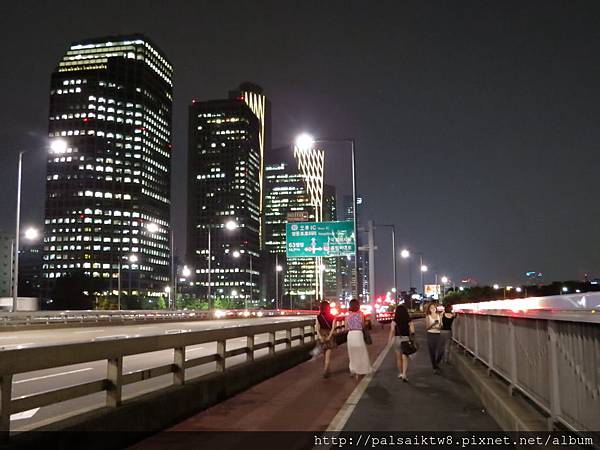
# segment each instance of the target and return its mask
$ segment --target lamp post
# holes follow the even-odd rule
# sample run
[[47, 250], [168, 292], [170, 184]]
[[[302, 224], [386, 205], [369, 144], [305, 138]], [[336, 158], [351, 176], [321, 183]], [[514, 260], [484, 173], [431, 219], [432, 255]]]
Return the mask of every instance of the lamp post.
[[275, 264], [276, 262], [275, 269], [276, 290], [276, 301], [275, 310], [279, 309], [279, 274], [283, 269], [283, 268], [278, 262], [278, 253], [276, 253], [275, 256]]
[[319, 142], [322, 143], [349, 143], [351, 146], [352, 179], [353, 211], [353, 223], [355, 243], [355, 258], [354, 271], [356, 283], [355, 299], [359, 299], [359, 287], [358, 264], [358, 244], [357, 240], [358, 236], [357, 215], [358, 213], [357, 206], [358, 206], [356, 190], [356, 169], [355, 146], [355, 140], [352, 138], [339, 138], [315, 139], [310, 135], [306, 133], [302, 133], [296, 139], [296, 146], [301, 149], [308, 149], [313, 147], [315, 143]]
[[120, 256], [118, 263], [118, 297], [118, 310], [121, 310], [121, 290], [122, 292], [121, 283], [121, 260], [126, 259], [129, 263], [129, 285], [128, 283], [129, 294], [131, 297], [131, 264], [136, 263], [138, 259], [137, 255], [133, 254], [127, 256]]
[[[250, 277], [250, 293], [249, 295], [251, 304], [252, 302], [252, 286], [253, 288], [252, 279], [252, 269], [253, 271], [252, 265], [253, 267], [252, 260], [252, 255], [248, 252], [249, 261]], [[235, 250], [232, 255], [235, 258], [240, 258], [242, 252]], [[248, 308], [247, 301], [248, 296], [244, 295], [245, 306], [245, 310], [249, 309]]]
[[[18, 307], [18, 279], [19, 275], [18, 271], [19, 261], [20, 222], [21, 199], [22, 185], [22, 164], [23, 156], [28, 150], [19, 151], [18, 161], [17, 182], [16, 217], [15, 224], [15, 235], [13, 249], [13, 290], [12, 312], [16, 312]], [[63, 139], [56, 139], [50, 145], [50, 150], [54, 153], [62, 153], [66, 152], [67, 144]]]
[[393, 274], [394, 290], [393, 288], [394, 296], [394, 300], [397, 301], [397, 287], [398, 289], [397, 282], [396, 254], [395, 233], [395, 224], [375, 224], [376, 227], [386, 227], [391, 228], [392, 238], [392, 244], [393, 266]]

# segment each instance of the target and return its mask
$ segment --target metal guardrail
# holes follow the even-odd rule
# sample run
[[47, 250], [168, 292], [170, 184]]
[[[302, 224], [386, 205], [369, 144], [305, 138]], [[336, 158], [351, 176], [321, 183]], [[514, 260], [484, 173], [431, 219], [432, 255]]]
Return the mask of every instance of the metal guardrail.
[[559, 424], [574, 431], [594, 431], [600, 429], [600, 315], [593, 311], [579, 311], [575, 314], [567, 311], [535, 311], [516, 313], [492, 310], [478, 313], [461, 312], [454, 324], [453, 340], [508, 383], [510, 392], [518, 391], [547, 414], [549, 430]]
[[[215, 362], [215, 372], [224, 372], [226, 359], [238, 355], [246, 355], [247, 361], [253, 361], [257, 350], [268, 349], [268, 355], [274, 354], [277, 345], [285, 344], [285, 349], [291, 348], [293, 341], [298, 340], [302, 343], [313, 342], [315, 338], [314, 318], [263, 324], [173, 334], [138, 337], [114, 340], [55, 345], [2, 351], [0, 361], [0, 439], [8, 439], [10, 428], [10, 415], [100, 392], [106, 392], [106, 406], [116, 408], [121, 405], [123, 386], [173, 373], [173, 385], [183, 385], [186, 381], [186, 369]], [[107, 374], [105, 378], [13, 399], [11, 395], [14, 374], [22, 373], [102, 360], [107, 362]], [[170, 349], [174, 350], [174, 357], [171, 363], [123, 374], [123, 357]], [[216, 353], [186, 360], [186, 347], [205, 343], [216, 343]], [[244, 347], [227, 350], [225, 341], [246, 336], [247, 341]], [[267, 334], [266, 342], [255, 343], [255, 336]], [[285, 331], [285, 337], [276, 339], [276, 332]]]
[[118, 323], [160, 321], [186, 321], [205, 320], [213, 318], [267, 317], [271, 316], [317, 314], [317, 311], [291, 310], [216, 310], [211, 313], [201, 310], [74, 310], [72, 311], [44, 311], [30, 312], [0, 313], [0, 330], [5, 327], [36, 325], [69, 324]]

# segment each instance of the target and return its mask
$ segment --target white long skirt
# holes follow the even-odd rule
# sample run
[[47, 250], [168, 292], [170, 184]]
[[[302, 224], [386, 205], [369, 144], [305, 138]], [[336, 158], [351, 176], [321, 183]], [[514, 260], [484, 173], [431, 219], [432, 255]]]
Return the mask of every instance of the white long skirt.
[[352, 330], [348, 332], [347, 339], [347, 346], [349, 358], [349, 367], [351, 374], [357, 374], [362, 375], [370, 373], [371, 369], [371, 366], [367, 349], [363, 336], [363, 332], [360, 330]]

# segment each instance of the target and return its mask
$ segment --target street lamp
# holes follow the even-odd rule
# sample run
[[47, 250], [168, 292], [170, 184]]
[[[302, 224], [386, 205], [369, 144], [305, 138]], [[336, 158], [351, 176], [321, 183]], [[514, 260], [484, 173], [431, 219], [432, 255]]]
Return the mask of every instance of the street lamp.
[[[250, 281], [250, 294], [248, 296], [244, 295], [244, 299], [245, 307], [246, 311], [248, 309], [248, 305], [247, 303], [248, 297], [250, 297], [250, 301], [252, 304], [252, 293], [253, 289], [252, 276], [253, 267], [252, 260], [252, 256], [249, 251], [248, 253], [249, 261], [249, 267], [250, 273], [249, 271]], [[238, 258], [241, 256], [241, 252], [237, 250], [235, 250], [232, 254], [233, 258]]]
[[138, 256], [134, 254], [130, 254], [129, 256], [120, 256], [118, 263], [118, 281], [117, 279], [118, 285], [118, 310], [121, 310], [121, 289], [122, 291], [121, 284], [121, 260], [123, 259], [127, 260], [130, 264], [129, 265], [129, 275], [128, 292], [131, 297], [131, 279], [132, 269], [131, 265], [138, 262]]
[[376, 227], [386, 227], [391, 228], [392, 238], [392, 244], [393, 266], [393, 271], [394, 291], [393, 289], [394, 295], [394, 299], [396, 302], [397, 298], [396, 294], [397, 288], [397, 281], [396, 256], [395, 233], [395, 224], [375, 224]]
[[279, 272], [283, 271], [283, 267], [282, 266], [278, 264], [278, 254], [276, 254], [275, 278], [276, 284], [276, 301], [275, 310], [279, 309]]
[[[22, 164], [23, 156], [28, 150], [23, 150], [19, 152], [18, 161], [17, 184], [16, 218], [15, 223], [15, 236], [13, 248], [13, 297], [12, 312], [17, 312], [18, 286], [19, 246], [20, 236], [20, 218], [21, 202], [22, 180]], [[61, 139], [55, 139], [50, 144], [50, 151], [53, 153], [65, 153], [67, 149], [67, 143]]]
[[424, 277], [425, 272], [429, 271], [428, 270], [428, 266], [424, 264], [423, 265], [423, 261], [422, 254], [418, 254], [420, 255], [420, 266], [421, 284], [423, 297], [425, 297]]
[[166, 286], [164, 289], [164, 291], [168, 296], [168, 300], [169, 306], [171, 303], [171, 288], [170, 286]]
[[[13, 295], [13, 300], [12, 311], [16, 312], [18, 309], [18, 254], [19, 240], [17, 235], [17, 238], [12, 241], [13, 251], [16, 249], [15, 255], [13, 260], [13, 264], [12, 271], [14, 278], [12, 289]], [[39, 230], [33, 227], [30, 227], [25, 230], [24, 235], [25, 239], [29, 241], [33, 241], [38, 239], [39, 235]]]
[[497, 284], [494, 284], [493, 287], [494, 290], [497, 290], [501, 287]]
[[355, 274], [356, 286], [355, 298], [359, 299], [359, 287], [358, 264], [358, 225], [357, 227], [358, 206], [356, 188], [356, 169], [355, 146], [355, 140], [352, 138], [338, 138], [316, 139], [308, 133], [303, 133], [298, 135], [295, 141], [295, 145], [301, 150], [306, 150], [312, 148], [317, 142], [326, 143], [324, 142], [335, 143], [349, 143], [351, 146], [351, 159], [352, 181], [353, 211], [353, 223], [355, 243], [355, 265], [354, 270]]

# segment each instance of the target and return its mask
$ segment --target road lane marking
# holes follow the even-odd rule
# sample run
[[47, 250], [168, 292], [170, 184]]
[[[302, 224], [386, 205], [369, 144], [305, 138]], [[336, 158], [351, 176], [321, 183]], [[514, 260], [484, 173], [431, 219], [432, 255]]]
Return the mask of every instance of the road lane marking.
[[84, 368], [82, 369], [78, 369], [60, 373], [47, 375], [43, 376], [35, 377], [23, 380], [13, 381], [13, 384], [17, 384], [44, 379], [56, 377], [64, 375], [83, 372], [91, 370], [93, 370], [93, 368]]
[[12, 421], [20, 420], [24, 419], [28, 419], [32, 417], [38, 412], [40, 408], [38, 408], [40, 407], [29, 410], [20, 412], [19, 413], [11, 414], [10, 419]]
[[391, 347], [391, 343], [388, 342], [377, 358], [372, 366], [372, 370], [367, 374], [363, 378], [355, 388], [347, 399], [344, 405], [340, 409], [328, 427], [326, 432], [341, 432], [354, 410], [377, 371], [383, 362]]

